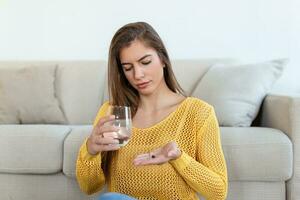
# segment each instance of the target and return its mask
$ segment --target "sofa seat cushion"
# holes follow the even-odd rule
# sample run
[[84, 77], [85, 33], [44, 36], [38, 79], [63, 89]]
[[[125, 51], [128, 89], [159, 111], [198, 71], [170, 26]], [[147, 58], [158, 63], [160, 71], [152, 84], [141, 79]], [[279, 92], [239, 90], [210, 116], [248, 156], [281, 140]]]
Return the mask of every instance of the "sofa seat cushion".
[[42, 174], [55, 173], [62, 170], [63, 152], [63, 147], [64, 139], [70, 131], [70, 127], [55, 125], [0, 125], [0, 158], [1, 162], [0, 167], [0, 173]]
[[[290, 179], [292, 172], [292, 163], [293, 159], [292, 155], [292, 144], [288, 137], [285, 134], [278, 130], [269, 128], [249, 127], [239, 127], [235, 128], [231, 127], [221, 127], [221, 135], [223, 150], [227, 164], [229, 180], [234, 181], [284, 181]], [[63, 172], [69, 177], [75, 177], [76, 173], [76, 164], [77, 156], [80, 146], [92, 131], [92, 126], [86, 125], [84, 126], [71, 126], [72, 130], [65, 140], [64, 149], [64, 153]]]
[[257, 127], [221, 127], [221, 133], [223, 150], [224, 152], [227, 165], [229, 180], [234, 181], [286, 181], [291, 177], [292, 173], [293, 154], [292, 149], [292, 144], [289, 138], [282, 132], [276, 129]]
[[64, 147], [64, 153], [63, 170], [64, 174], [65, 174], [69, 177], [75, 177], [76, 175], [76, 163], [78, 152], [80, 147], [84, 141], [90, 134], [92, 131], [92, 126], [90, 125], [81, 125], [83, 126], [77, 125], [79, 126], [70, 126], [72, 129], [71, 133], [69, 134], [65, 140]]

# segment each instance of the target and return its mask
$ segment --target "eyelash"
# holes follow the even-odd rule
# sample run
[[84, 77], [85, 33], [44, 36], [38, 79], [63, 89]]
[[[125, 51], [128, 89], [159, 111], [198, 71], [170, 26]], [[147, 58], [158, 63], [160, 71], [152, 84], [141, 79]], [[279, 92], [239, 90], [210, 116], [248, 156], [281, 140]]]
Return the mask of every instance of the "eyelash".
[[147, 61], [149, 62], [142, 62], [143, 65], [147, 65], [151, 63], [151, 61]]
[[[151, 61], [147, 61], [149, 62], [142, 62], [143, 65], [147, 65], [151, 63]], [[130, 71], [132, 67], [131, 67], [127, 69], [126, 68], [123, 70], [127, 71]]]

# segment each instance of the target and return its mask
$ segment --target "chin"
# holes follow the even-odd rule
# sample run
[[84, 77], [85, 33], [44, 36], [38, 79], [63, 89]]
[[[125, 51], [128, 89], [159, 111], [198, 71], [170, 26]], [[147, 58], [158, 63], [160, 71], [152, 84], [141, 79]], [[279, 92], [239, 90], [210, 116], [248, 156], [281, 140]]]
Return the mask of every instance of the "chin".
[[153, 89], [149, 88], [142, 90], [138, 90], [138, 93], [141, 95], [148, 96], [154, 93]]
[[144, 96], [148, 96], [152, 94], [154, 92], [148, 91], [139, 91], [139, 94]]

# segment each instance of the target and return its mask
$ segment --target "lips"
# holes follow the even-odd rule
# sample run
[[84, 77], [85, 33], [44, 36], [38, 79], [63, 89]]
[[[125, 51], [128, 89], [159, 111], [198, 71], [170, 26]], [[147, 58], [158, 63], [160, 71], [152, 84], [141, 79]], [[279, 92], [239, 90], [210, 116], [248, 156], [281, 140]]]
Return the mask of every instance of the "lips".
[[147, 85], [151, 82], [149, 81], [145, 82], [143, 82], [136, 85], [139, 89], [142, 89], [147, 87]]

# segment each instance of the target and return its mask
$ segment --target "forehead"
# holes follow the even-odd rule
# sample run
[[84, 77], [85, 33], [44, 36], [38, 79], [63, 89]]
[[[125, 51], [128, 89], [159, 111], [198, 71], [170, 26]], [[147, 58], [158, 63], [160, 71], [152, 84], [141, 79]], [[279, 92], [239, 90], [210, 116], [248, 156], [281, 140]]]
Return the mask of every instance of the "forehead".
[[138, 40], [134, 40], [129, 46], [125, 47], [120, 50], [120, 60], [123, 62], [137, 61], [138, 60], [146, 54], [150, 54], [152, 55], [156, 54], [156, 50], [151, 47], [146, 46], [144, 43]]

